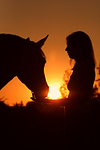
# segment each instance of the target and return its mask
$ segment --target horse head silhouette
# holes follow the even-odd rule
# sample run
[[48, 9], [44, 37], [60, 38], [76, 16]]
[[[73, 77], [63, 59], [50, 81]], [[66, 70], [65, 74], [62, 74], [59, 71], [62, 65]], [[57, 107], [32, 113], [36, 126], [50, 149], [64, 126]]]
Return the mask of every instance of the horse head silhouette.
[[48, 36], [48, 35], [44, 38], [37, 42], [30, 41], [30, 39], [29, 38], [25, 39], [16, 35], [8, 34], [0, 34], [0, 75], [0, 89], [2, 89], [13, 77], [17, 76], [30, 90], [34, 93], [36, 98], [44, 98], [47, 96], [49, 89], [49, 88], [46, 81], [44, 71], [44, 66], [46, 62], [46, 58], [45, 55], [41, 49]]

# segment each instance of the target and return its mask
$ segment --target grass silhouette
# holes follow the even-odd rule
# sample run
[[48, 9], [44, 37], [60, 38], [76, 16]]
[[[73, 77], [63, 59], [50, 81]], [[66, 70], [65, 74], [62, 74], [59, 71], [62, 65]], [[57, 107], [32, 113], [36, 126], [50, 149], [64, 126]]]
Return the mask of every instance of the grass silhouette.
[[[12, 107], [7, 106], [1, 99], [0, 104], [0, 126], [1, 132], [0, 149], [36, 149], [48, 149], [46, 150], [53, 149], [65, 149], [65, 145], [67, 148], [67, 142], [65, 138], [65, 131], [64, 133], [65, 125], [64, 106], [57, 105], [57, 103], [53, 103], [51, 104], [49, 103], [44, 105], [40, 103], [34, 102], [28, 102], [26, 106], [23, 106], [22, 103], [18, 104], [16, 104]], [[99, 130], [100, 122], [99, 120], [100, 116], [100, 103], [97, 99], [93, 99], [91, 103], [92, 118], [91, 129], [91, 136], [92, 141], [90, 145], [88, 145], [92, 148], [98, 146], [99, 140], [98, 136], [100, 133], [100, 128]]]

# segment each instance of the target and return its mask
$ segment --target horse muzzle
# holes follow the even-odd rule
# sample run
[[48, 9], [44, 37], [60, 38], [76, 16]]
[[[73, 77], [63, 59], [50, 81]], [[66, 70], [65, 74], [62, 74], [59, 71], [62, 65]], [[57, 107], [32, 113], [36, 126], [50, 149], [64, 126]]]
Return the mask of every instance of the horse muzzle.
[[31, 96], [33, 96], [32, 99], [38, 101], [44, 100], [48, 95], [49, 91], [49, 86], [48, 86], [44, 89], [43, 87], [43, 89], [38, 91], [34, 91], [33, 95]]

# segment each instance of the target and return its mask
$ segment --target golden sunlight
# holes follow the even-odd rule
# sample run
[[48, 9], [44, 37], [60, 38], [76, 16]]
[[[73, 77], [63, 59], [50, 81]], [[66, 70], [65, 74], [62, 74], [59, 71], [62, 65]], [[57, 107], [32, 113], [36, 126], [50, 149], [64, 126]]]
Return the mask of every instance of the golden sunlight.
[[53, 84], [49, 86], [49, 90], [48, 97], [50, 99], [60, 99], [61, 97], [61, 95], [59, 91], [59, 85], [57, 84]]

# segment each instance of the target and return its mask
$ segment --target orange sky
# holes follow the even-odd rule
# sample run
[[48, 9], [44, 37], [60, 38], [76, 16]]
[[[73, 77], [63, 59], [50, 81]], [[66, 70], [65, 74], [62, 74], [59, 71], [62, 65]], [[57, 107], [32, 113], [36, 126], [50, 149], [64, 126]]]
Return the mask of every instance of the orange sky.
[[[64, 72], [68, 67], [69, 69], [69, 59], [65, 51], [64, 52], [66, 45], [66, 41], [65, 40], [66, 36], [75, 31], [80, 30], [84, 31], [91, 37], [93, 44], [94, 47], [97, 64], [98, 65], [100, 58], [100, 51], [99, 53], [100, 46], [100, 42], [99, 38], [100, 34], [100, 1], [98, 0], [80, 0], [35, 0], [27, 0], [29, 1], [23, 0], [0, 0], [0, 33], [7, 33], [16, 34], [24, 38], [30, 37], [31, 40], [36, 41], [44, 37], [48, 34], [50, 35], [48, 39], [42, 49], [45, 53], [47, 58], [47, 63], [45, 67], [45, 72], [47, 81], [49, 85], [54, 82], [60, 84], [62, 81], [63, 76]], [[9, 99], [5, 101], [10, 104], [17, 102], [16, 101], [20, 102], [20, 100], [24, 100], [27, 101], [31, 95], [30, 91], [19, 81], [18, 80], [16, 76], [6, 87], [4, 87], [0, 92], [0, 97], [6, 96], [4, 97]], [[24, 94], [27, 93], [27, 96]]]

